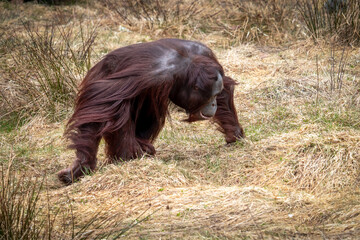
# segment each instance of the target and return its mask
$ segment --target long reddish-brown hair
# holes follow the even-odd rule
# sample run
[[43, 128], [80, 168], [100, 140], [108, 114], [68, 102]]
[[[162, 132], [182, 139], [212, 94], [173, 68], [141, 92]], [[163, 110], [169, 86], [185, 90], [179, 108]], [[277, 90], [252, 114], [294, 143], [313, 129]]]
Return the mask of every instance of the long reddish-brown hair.
[[[171, 100], [191, 113], [197, 111], [204, 103], [204, 99], [209, 99], [211, 94], [205, 90], [192, 99], [181, 97], [177, 98], [181, 92], [185, 94], [195, 86], [200, 89], [209, 89], [213, 83], [209, 80], [216, 78], [219, 73], [223, 79], [224, 89], [217, 97], [217, 103], [218, 107], [214, 119], [224, 134], [227, 142], [232, 142], [239, 138], [244, 137], [244, 133], [238, 121], [233, 99], [235, 80], [225, 76], [222, 67], [211, 50], [201, 43], [176, 39], [164, 39], [153, 42], [137, 44], [118, 49], [108, 54], [90, 70], [80, 85], [73, 114], [67, 124], [65, 134], [73, 143], [69, 147], [76, 150], [77, 158], [71, 167], [60, 172], [58, 177], [65, 182], [71, 182], [76, 178], [82, 175], [85, 169], [94, 169], [96, 165], [96, 155], [100, 139], [104, 137], [106, 144], [106, 152], [110, 161], [114, 159], [127, 159], [136, 157], [144, 153], [155, 154], [155, 150], [152, 144], [165, 123], [165, 119], [168, 114], [168, 106]], [[189, 122], [199, 119], [192, 119], [190, 114]]]

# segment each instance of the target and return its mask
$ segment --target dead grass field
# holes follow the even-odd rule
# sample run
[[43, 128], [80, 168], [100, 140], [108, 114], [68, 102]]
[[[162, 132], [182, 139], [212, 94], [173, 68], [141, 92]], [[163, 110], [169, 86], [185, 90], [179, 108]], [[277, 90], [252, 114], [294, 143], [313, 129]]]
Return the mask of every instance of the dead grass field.
[[[67, 143], [62, 136], [67, 117], [71, 114], [71, 107], [59, 110], [65, 113], [54, 121], [45, 114], [33, 114], [25, 120], [7, 120], [13, 115], [2, 112], [0, 138], [0, 162], [3, 166], [2, 177], [8, 173], [7, 167], [12, 164], [13, 174], [20, 179], [31, 181], [44, 178], [44, 185], [40, 192], [38, 206], [40, 210], [38, 218], [50, 216], [53, 224], [53, 238], [66, 239], [97, 238], [102, 233], [113, 233], [107, 238], [146, 239], [360, 239], [360, 78], [360, 52], [358, 47], [344, 47], [347, 55], [341, 89], [331, 91], [329, 86], [332, 72], [338, 73], [343, 46], [333, 46], [321, 41], [315, 45], [310, 38], [295, 38], [281, 44], [273, 40], [263, 43], [255, 41], [233, 43], [228, 36], [214, 32], [208, 33], [187, 30], [184, 37], [201, 41], [213, 49], [228, 75], [237, 80], [235, 103], [240, 120], [248, 138], [235, 144], [226, 145], [222, 135], [211, 122], [183, 123], [184, 113], [174, 109], [155, 144], [157, 151], [156, 157], [145, 157], [117, 164], [104, 165], [105, 157], [101, 142], [98, 171], [69, 186], [63, 186], [57, 179], [55, 173], [73, 161], [74, 153], [66, 149]], [[15, 6], [1, 1], [2, 50], [0, 77], [1, 93], [19, 95], [5, 65], [12, 61], [4, 43], [9, 30], [22, 32], [18, 19], [35, 19], [35, 23], [43, 23], [61, 9], [74, 20], [81, 15], [86, 26], [99, 25], [92, 64], [108, 51], [129, 44], [161, 38], [168, 33], [134, 30], [125, 30], [116, 23], [116, 15], [107, 15], [109, 10], [98, 5], [85, 4], [55, 7], [30, 3]], [[330, 60], [333, 48], [335, 61]], [[74, 236], [70, 234], [78, 231], [82, 234]]]

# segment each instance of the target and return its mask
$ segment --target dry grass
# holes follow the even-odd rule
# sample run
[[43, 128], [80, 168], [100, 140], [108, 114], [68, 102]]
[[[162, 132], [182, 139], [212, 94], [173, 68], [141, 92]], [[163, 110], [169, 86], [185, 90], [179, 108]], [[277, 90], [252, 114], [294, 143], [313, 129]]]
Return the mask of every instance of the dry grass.
[[[74, 154], [65, 148], [67, 144], [62, 136], [66, 119], [51, 123], [47, 117], [37, 115], [25, 121], [15, 121], [1, 119], [0, 146], [0, 162], [5, 165], [13, 158], [13, 168], [31, 178], [46, 176], [38, 205], [45, 209], [54, 217], [57, 212], [53, 236], [60, 239], [108, 237], [113, 238], [120, 234], [130, 239], [336, 239], [356, 239], [360, 232], [360, 165], [359, 60], [359, 48], [346, 48], [347, 56], [340, 95], [331, 91], [331, 76], [337, 75], [343, 48], [331, 47], [325, 43], [320, 42], [315, 46], [310, 39], [294, 41], [288, 46], [281, 45], [273, 46], [248, 43], [244, 44], [234, 38], [224, 37], [222, 32], [208, 33], [196, 33], [191, 37], [206, 43], [215, 51], [226, 72], [238, 82], [235, 94], [235, 104], [248, 137], [244, 141], [228, 146], [215, 126], [205, 121], [192, 124], [182, 123], [183, 113], [174, 110], [156, 142], [157, 155], [117, 164], [104, 165], [105, 159], [102, 142], [99, 154], [99, 168], [95, 173], [70, 186], [61, 186], [54, 173], [72, 162]], [[125, 31], [113, 22], [116, 17], [106, 15], [109, 10], [96, 5], [96, 10], [93, 5], [60, 6], [66, 12], [86, 15], [83, 22], [93, 24], [95, 16], [100, 29], [94, 51], [97, 55], [93, 60], [116, 47], [160, 37], [151, 34]], [[51, 11], [48, 7], [31, 4], [7, 11], [1, 28], [20, 27], [16, 22], [17, 17], [31, 16], [37, 11], [51, 15]], [[11, 79], [4, 77], [0, 82], [2, 89], [13, 91]], [[1, 58], [2, 64], [7, 61], [8, 54]], [[0, 74], [7, 77], [6, 72], [2, 67]], [[82, 234], [74, 235], [73, 228]], [[239, 43], [229, 46], [231, 41]], [[332, 63], [337, 67], [332, 71]], [[104, 237], [105, 232], [112, 235]], [[80, 231], [86, 225], [86, 231]]]

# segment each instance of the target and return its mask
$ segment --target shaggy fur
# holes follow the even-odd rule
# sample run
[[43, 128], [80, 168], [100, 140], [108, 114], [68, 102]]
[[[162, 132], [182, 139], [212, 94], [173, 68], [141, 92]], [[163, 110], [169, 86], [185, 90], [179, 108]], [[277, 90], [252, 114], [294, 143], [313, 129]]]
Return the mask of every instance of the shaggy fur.
[[103, 137], [106, 143], [106, 153], [110, 162], [120, 159], [125, 160], [135, 158], [147, 153], [151, 155], [155, 154], [155, 150], [152, 144], [164, 125], [170, 101], [184, 109], [189, 113], [188, 122], [200, 120], [198, 112], [211, 98], [211, 90], [219, 72], [223, 79], [224, 89], [216, 98], [218, 107], [213, 119], [219, 126], [219, 130], [225, 134], [226, 141], [230, 143], [244, 137], [244, 131], [239, 123], [233, 101], [234, 80], [225, 76], [223, 69], [210, 49], [201, 43], [176, 39], [164, 39], [153, 42], [137, 44], [118, 49], [108, 54], [90, 70], [81, 84], [75, 106], [74, 112], [67, 125], [65, 135], [73, 142], [69, 147], [76, 150], [76, 158], [72, 166], [63, 170], [58, 173], [59, 179], [68, 185], [86, 173], [96, 168], [96, 158], [99, 142]]

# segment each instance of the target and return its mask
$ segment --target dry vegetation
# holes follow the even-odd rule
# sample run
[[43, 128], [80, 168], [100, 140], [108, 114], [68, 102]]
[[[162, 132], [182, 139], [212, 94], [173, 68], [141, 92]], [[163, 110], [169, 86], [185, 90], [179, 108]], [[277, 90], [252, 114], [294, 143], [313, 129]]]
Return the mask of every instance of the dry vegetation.
[[[360, 18], [359, 2], [348, 0], [350, 6], [335, 16], [322, 11], [314, 18], [315, 5], [322, 10], [324, 1], [290, 1], [280, 0], [258, 1], [187, 1], [163, 0], [151, 1], [103, 1], [83, 1], [68, 5], [53, 6], [31, 3], [19, 4], [0, 2], [0, 162], [0, 239], [114, 239], [122, 237], [133, 239], [357, 239], [360, 234], [360, 50], [359, 46]], [[110, 50], [133, 43], [155, 40], [163, 37], [175, 37], [202, 41], [214, 50], [227, 73], [238, 82], [235, 95], [235, 103], [247, 136], [245, 140], [228, 146], [215, 126], [207, 122], [188, 124], [182, 122], [183, 112], [173, 111], [155, 144], [157, 155], [117, 164], [105, 165], [105, 153], [100, 149], [98, 171], [70, 186], [62, 186], [54, 174], [73, 161], [74, 153], [66, 149], [67, 142], [61, 136], [70, 113], [77, 84], [91, 66]], [[336, 27], [330, 20], [336, 18]], [[327, 22], [318, 23], [323, 17]]]

